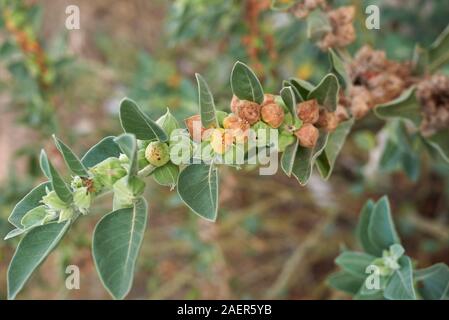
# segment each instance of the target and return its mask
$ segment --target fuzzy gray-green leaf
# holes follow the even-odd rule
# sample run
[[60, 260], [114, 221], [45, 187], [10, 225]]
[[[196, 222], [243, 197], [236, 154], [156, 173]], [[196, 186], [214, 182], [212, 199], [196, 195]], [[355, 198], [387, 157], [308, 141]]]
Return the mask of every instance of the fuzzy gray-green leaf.
[[66, 164], [71, 171], [76, 175], [85, 177], [89, 175], [88, 174], [87, 170], [81, 162], [79, 158], [75, 155], [73, 151], [59, 139], [54, 135], [53, 134], [53, 138], [56, 146], [60, 152], [63, 157]]
[[51, 189], [51, 182], [46, 182], [39, 185], [29, 192], [21, 201], [17, 203], [10, 215], [8, 221], [16, 227], [19, 228], [24, 228], [21, 224], [21, 220], [25, 214], [34, 208], [39, 206], [41, 203], [42, 197], [46, 195], [46, 188]]
[[132, 179], [132, 177], [136, 176], [138, 171], [137, 150], [137, 144], [136, 137], [131, 134], [122, 134], [114, 140], [123, 152], [129, 159], [128, 182]]
[[257, 77], [251, 69], [245, 64], [241, 62], [236, 62], [231, 73], [231, 86], [233, 94], [237, 96], [239, 99], [252, 101], [261, 104], [264, 99], [264, 94], [263, 89]]
[[319, 171], [323, 179], [327, 180], [330, 176], [332, 172], [336, 159], [338, 156], [354, 123], [354, 119], [353, 118], [340, 123], [338, 127], [334, 132], [330, 133], [328, 141], [324, 151], [317, 159], [316, 164]]
[[160, 141], [165, 142], [168, 140], [168, 136], [160, 126], [141, 111], [137, 105], [132, 99], [124, 98], [120, 104], [120, 119], [122, 127], [126, 133], [131, 133], [135, 135], [137, 139], [142, 140], [152, 140], [157, 139]]
[[122, 299], [127, 295], [131, 288], [133, 280], [135, 265], [143, 239], [144, 234], [147, 222], [147, 204], [144, 198], [139, 198], [132, 208], [119, 209], [104, 216], [98, 223], [94, 231], [92, 246], [92, 252], [96, 268], [103, 284], [111, 295], [116, 299]]
[[415, 92], [416, 91], [413, 86], [405, 91], [397, 98], [387, 103], [379, 105], [374, 109], [376, 115], [382, 119], [397, 118], [407, 119], [413, 122], [417, 128], [419, 127], [422, 120], [421, 110], [420, 105], [416, 97]]
[[58, 243], [68, 229], [70, 222], [68, 221], [64, 223], [50, 223], [33, 229], [25, 235], [19, 244], [9, 266], [7, 278], [8, 282], [8, 299], [14, 299], [18, 293], [22, 288], [33, 272], [44, 260]]
[[50, 177], [50, 181], [52, 185], [53, 190], [54, 190], [60, 199], [67, 203], [71, 203], [73, 199], [73, 196], [70, 190], [67, 185], [53, 166], [49, 159], [47, 157], [44, 150], [42, 150], [41, 154], [46, 155], [44, 156], [40, 157], [43, 159], [44, 163], [44, 167], [47, 167], [49, 171]]
[[178, 193], [187, 206], [200, 216], [211, 221], [215, 221], [217, 216], [218, 204], [218, 170], [213, 165], [199, 164], [193, 164], [188, 166], [179, 174], [178, 181]]
[[218, 122], [216, 114], [216, 110], [213, 96], [211, 91], [206, 81], [201, 75], [197, 73], [196, 76], [198, 88], [199, 102], [199, 108], [202, 126], [205, 128], [218, 127]]
[[399, 259], [400, 269], [394, 271], [392, 276], [385, 289], [384, 294], [385, 298], [392, 300], [416, 300], [416, 296], [414, 288], [413, 277], [413, 268], [412, 263], [410, 257], [404, 256]]
[[114, 141], [115, 137], [110, 136], [103, 139], [87, 151], [83, 157], [81, 161], [85, 167], [90, 168], [107, 159], [111, 157], [119, 158], [121, 151], [118, 145]]
[[328, 112], [334, 112], [336, 109], [338, 101], [338, 95], [340, 86], [337, 77], [333, 74], [327, 74], [321, 81], [307, 96], [307, 100], [316, 99], [320, 105], [324, 107]]

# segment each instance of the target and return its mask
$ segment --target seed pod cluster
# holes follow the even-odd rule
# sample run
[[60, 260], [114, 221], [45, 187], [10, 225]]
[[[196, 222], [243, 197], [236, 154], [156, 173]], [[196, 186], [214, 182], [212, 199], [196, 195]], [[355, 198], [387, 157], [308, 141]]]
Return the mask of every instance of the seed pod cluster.
[[340, 48], [345, 47], [354, 42], [356, 38], [356, 34], [355, 29], [353, 25], [355, 14], [355, 6], [345, 6], [334, 10], [329, 11], [327, 15], [332, 28], [332, 30], [325, 35], [317, 44], [322, 50], [327, 50], [327, 49], [336, 47]]
[[305, 18], [310, 14], [310, 12], [320, 7], [323, 8], [327, 5], [325, 0], [302, 0], [297, 3], [291, 8], [291, 12], [298, 18], [300, 19]]
[[308, 148], [312, 148], [315, 146], [319, 136], [319, 132], [318, 127], [328, 132], [331, 132], [335, 130], [340, 122], [346, 120], [347, 118], [340, 109], [339, 114], [336, 112], [329, 112], [323, 107], [319, 105], [316, 99], [312, 99], [299, 103], [296, 108], [298, 118], [302, 121], [303, 125], [294, 133], [298, 139], [301, 146]]
[[356, 54], [354, 59], [348, 66], [348, 73], [351, 80], [352, 84], [349, 88], [348, 96], [340, 100], [345, 107], [350, 110], [351, 114], [357, 119], [363, 118], [367, 113], [377, 105], [385, 103], [396, 98], [408, 87], [416, 81], [411, 76], [410, 67], [409, 63], [399, 63], [394, 61], [388, 60], [384, 51], [378, 50], [374, 50], [369, 46], [365, 44]]
[[423, 118], [420, 129], [421, 133], [425, 136], [430, 136], [440, 130], [449, 128], [449, 77], [439, 74], [437, 74], [425, 79], [418, 84], [417, 89], [417, 96], [420, 102]]

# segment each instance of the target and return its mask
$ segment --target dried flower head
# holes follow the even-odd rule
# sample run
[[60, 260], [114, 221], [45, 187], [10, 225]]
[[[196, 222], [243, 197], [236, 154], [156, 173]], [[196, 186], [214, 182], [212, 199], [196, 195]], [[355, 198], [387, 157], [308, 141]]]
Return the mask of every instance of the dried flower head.
[[231, 133], [227, 130], [220, 128], [212, 130], [210, 143], [212, 147], [213, 150], [218, 154], [222, 154], [226, 153], [232, 145], [233, 143], [233, 137]]
[[247, 140], [248, 138], [250, 126], [248, 122], [243, 120], [235, 115], [233, 114], [229, 114], [223, 121], [223, 125], [224, 129], [230, 130], [233, 137], [236, 141], [237, 142], [243, 142]]
[[306, 148], [312, 148], [316, 145], [319, 135], [319, 130], [313, 125], [309, 123], [305, 123], [302, 127], [295, 132], [295, 134], [298, 140], [300, 145]]
[[240, 100], [234, 95], [231, 102], [231, 111], [235, 114], [242, 119], [246, 121], [251, 125], [259, 121], [260, 117], [260, 105], [254, 102], [246, 100]]
[[278, 128], [282, 123], [284, 119], [285, 114], [283, 108], [277, 104], [273, 102], [272, 103], [264, 104], [261, 109], [261, 114], [262, 120], [273, 128]]
[[353, 21], [355, 16], [355, 6], [345, 6], [328, 12], [328, 16], [330, 23], [332, 27], [332, 31], [326, 34], [321, 41], [319, 41], [318, 45], [321, 49], [326, 50], [333, 47], [344, 47], [350, 44], [355, 41], [356, 37], [355, 29], [353, 25]]
[[325, 109], [321, 109], [319, 112], [319, 118], [316, 124], [317, 128], [322, 128], [328, 132], [333, 132], [338, 127], [339, 121], [337, 115], [333, 112], [329, 112]]
[[423, 119], [420, 130], [424, 136], [429, 136], [443, 129], [449, 128], [449, 77], [439, 74], [423, 80], [417, 85], [417, 96], [421, 104]]
[[299, 118], [300, 119], [305, 123], [309, 123], [313, 124], [318, 120], [319, 114], [319, 105], [316, 99], [312, 99], [314, 100], [310, 100], [302, 102], [298, 104], [297, 105], [297, 114]]
[[200, 115], [195, 115], [185, 119], [185, 123], [188, 130], [193, 141], [197, 142], [201, 142], [201, 141], [206, 130], [201, 124], [201, 119]]

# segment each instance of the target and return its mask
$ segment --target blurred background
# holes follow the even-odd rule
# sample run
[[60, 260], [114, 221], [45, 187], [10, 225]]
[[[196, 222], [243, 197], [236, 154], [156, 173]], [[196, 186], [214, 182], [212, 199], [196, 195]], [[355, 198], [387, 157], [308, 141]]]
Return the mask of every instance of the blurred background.
[[[60, 169], [64, 165], [50, 138], [54, 132], [81, 154], [105, 135], [118, 135], [121, 131], [117, 113], [120, 99], [127, 96], [135, 100], [153, 119], [163, 115], [167, 106], [180, 121], [197, 110], [197, 94], [194, 73], [199, 72], [207, 79], [220, 109], [228, 111], [231, 94], [229, 75], [235, 60], [241, 60], [250, 65], [260, 78], [267, 92], [279, 92], [283, 79], [293, 76], [315, 82], [325, 74], [329, 66], [327, 56], [307, 40], [305, 23], [297, 20], [291, 14], [270, 10], [270, 0], [177, 0], [173, 1], [151, 0], [82, 0], [38, 1], [16, 0], [12, 10], [2, 3], [0, 22], [0, 235], [2, 239], [11, 228], [7, 219], [15, 203], [43, 179], [38, 163], [39, 148], [45, 148]], [[279, 172], [277, 176], [259, 176], [257, 171], [221, 170], [220, 209], [217, 224], [204, 222], [182, 205], [177, 193], [150, 182], [146, 197], [150, 204], [150, 218], [129, 299], [255, 299], [266, 298], [299, 299], [333, 299], [348, 298], [326, 286], [326, 277], [336, 269], [333, 261], [343, 247], [358, 249], [354, 233], [360, 209], [367, 199], [389, 195], [395, 219], [407, 251], [423, 267], [438, 262], [449, 263], [449, 171], [448, 166], [417, 153], [395, 152], [394, 143], [387, 140], [402, 127], [394, 123], [387, 124], [371, 116], [358, 123], [342, 151], [330, 180], [326, 182], [314, 175], [306, 188]], [[333, 1], [339, 4], [354, 4], [357, 8], [358, 38], [350, 52], [367, 43], [386, 51], [391, 59], [410, 59], [416, 42], [428, 46], [448, 23], [449, 10], [446, 1], [405, 0], [355, 1]], [[110, 209], [111, 199], [102, 198], [88, 217], [79, 220], [59, 246], [34, 275], [19, 297], [25, 299], [108, 299], [96, 274], [90, 251], [92, 231], [99, 218]], [[19, 240], [0, 241], [0, 298], [6, 297], [6, 269]], [[365, 6], [376, 3], [381, 9], [381, 30], [364, 29]], [[65, 286], [65, 267], [72, 264], [81, 269], [81, 289], [68, 291]], [[65, 26], [67, 5], [78, 5], [81, 16], [80, 30], [67, 30]]]

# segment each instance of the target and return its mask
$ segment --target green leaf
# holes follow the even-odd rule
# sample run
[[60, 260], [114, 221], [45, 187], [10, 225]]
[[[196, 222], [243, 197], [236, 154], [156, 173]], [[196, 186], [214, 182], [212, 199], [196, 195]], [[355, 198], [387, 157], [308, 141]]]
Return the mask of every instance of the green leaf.
[[25, 227], [27, 229], [34, 226], [43, 224], [47, 215], [46, 206], [42, 205], [32, 209], [24, 215], [22, 219], [21, 220], [21, 225]]
[[282, 169], [288, 177], [291, 177], [292, 172], [299, 144], [298, 140], [295, 138], [296, 141], [288, 146], [286, 148], [281, 157], [281, 167]]
[[345, 66], [343, 61], [336, 53], [331, 47], [328, 52], [329, 56], [329, 60], [331, 65], [331, 71], [338, 77], [339, 81], [340, 84], [344, 87], [348, 86], [351, 82]]
[[358, 277], [343, 271], [341, 271], [330, 275], [327, 280], [328, 285], [340, 291], [342, 291], [348, 294], [353, 295], [357, 294], [357, 293], [363, 284], [365, 279], [364, 277]]
[[117, 144], [114, 141], [115, 137], [110, 136], [103, 139], [86, 152], [82, 159], [82, 162], [84, 166], [89, 168], [93, 167], [99, 163], [111, 157], [119, 158], [121, 151]]
[[127, 156], [129, 160], [128, 179], [127, 177], [128, 182], [137, 175], [138, 171], [137, 143], [136, 138], [134, 135], [126, 133], [119, 136], [114, 140], [126, 156]]
[[233, 94], [239, 98], [239, 99], [252, 101], [261, 104], [264, 99], [264, 92], [262, 87], [257, 77], [251, 69], [245, 64], [241, 62], [236, 62], [232, 70], [231, 75], [231, 86]]
[[327, 33], [332, 31], [332, 27], [330, 22], [325, 12], [319, 9], [315, 9], [309, 14], [307, 18], [307, 37], [313, 41], [319, 41]]
[[50, 176], [50, 181], [52, 185], [53, 190], [54, 190], [60, 199], [67, 203], [71, 203], [73, 199], [73, 196], [70, 190], [59, 174], [53, 166], [46, 155], [44, 150], [42, 150], [41, 153], [41, 158], [44, 162], [43, 166], [47, 168], [48, 168]]
[[152, 140], [157, 139], [160, 141], [165, 142], [168, 140], [168, 136], [161, 127], [142, 112], [134, 101], [125, 97], [120, 104], [120, 119], [123, 130], [127, 133], [131, 133], [135, 135], [137, 139], [142, 140]]
[[449, 135], [449, 131], [447, 128], [446, 130], [442, 130], [425, 139], [428, 145], [429, 145], [438, 152], [439, 155], [447, 162], [449, 162], [449, 141], [448, 139]]
[[345, 271], [356, 276], [363, 277], [367, 277], [366, 269], [377, 257], [364, 253], [348, 251], [345, 251], [336, 258], [335, 263], [341, 267]]
[[156, 169], [153, 174], [153, 177], [156, 182], [161, 185], [165, 186], [169, 186], [172, 190], [176, 186], [178, 179], [179, 171], [179, 167], [174, 164], [170, 162], [165, 165]]
[[419, 127], [422, 120], [421, 112], [421, 108], [419, 103], [416, 97], [415, 91], [416, 91], [415, 87], [411, 87], [405, 91], [397, 98], [387, 103], [379, 105], [374, 109], [375, 113], [378, 117], [383, 119], [396, 118], [400, 118], [412, 121], [416, 127]]
[[438, 263], [434, 265], [427, 268], [415, 271], [414, 275], [416, 280], [420, 283], [419, 289], [418, 289], [422, 297], [427, 300], [438, 300], [449, 299], [449, 267], [443, 263]]
[[369, 223], [371, 219], [371, 215], [372, 215], [375, 203], [371, 200], [368, 200], [365, 204], [361, 211], [360, 216], [356, 230], [357, 237], [361, 245], [365, 252], [372, 255], [379, 256], [382, 254], [374, 245], [371, 241], [368, 235]]
[[323, 152], [330, 134], [320, 131], [320, 135], [317, 142], [316, 146], [313, 148], [305, 148], [299, 145], [298, 147], [292, 170], [292, 173], [301, 185], [306, 185], [312, 173], [313, 166], [318, 156]]
[[51, 179], [50, 168], [49, 170], [48, 162], [48, 158], [46, 153], [41, 151], [39, 160], [40, 162], [40, 167], [45, 176], [49, 179]]
[[284, 87], [280, 92], [281, 97], [285, 105], [294, 118], [296, 119], [298, 118], [296, 110], [296, 99], [295, 94], [291, 86], [288, 87]]
[[129, 293], [133, 281], [135, 265], [142, 242], [147, 222], [147, 213], [148, 209], [145, 199], [139, 198], [133, 208], [120, 209], [112, 212], [104, 216], [98, 223], [94, 231], [92, 246], [92, 252], [96, 268], [103, 284], [114, 299], [122, 299]]
[[178, 194], [188, 207], [197, 214], [206, 220], [215, 221], [217, 217], [218, 203], [218, 170], [213, 165], [199, 164], [193, 164], [188, 166], [179, 174], [178, 181]]
[[300, 94], [301, 100], [301, 101], [305, 101], [307, 98], [310, 92], [314, 89], [314, 85], [309, 82], [308, 81], [297, 78], [290, 78], [289, 80], [294, 89]]
[[416, 300], [416, 296], [413, 283], [413, 268], [412, 263], [410, 257], [404, 256], [399, 259], [400, 269], [394, 271], [394, 272], [384, 291], [385, 298], [392, 300]]
[[179, 128], [179, 124], [175, 117], [171, 114], [168, 108], [165, 114], [156, 121], [156, 122], [165, 132], [169, 137], [174, 130]]
[[39, 185], [29, 192], [21, 201], [17, 203], [9, 217], [8, 221], [16, 227], [19, 228], [23, 228], [21, 221], [24, 215], [34, 208], [39, 206], [41, 203], [42, 197], [46, 195], [46, 188], [51, 189], [51, 182], [46, 182]]
[[23, 234], [27, 232], [29, 230], [18, 228], [11, 230], [4, 238], [5, 241], [18, 236]]
[[429, 70], [432, 72], [441, 68], [449, 59], [449, 24], [444, 30], [431, 45], [428, 52], [429, 66]]
[[69, 227], [70, 222], [64, 223], [50, 223], [33, 229], [24, 236], [20, 242], [12, 259], [9, 267], [7, 276], [8, 284], [8, 299], [14, 299], [18, 293], [22, 288], [33, 272], [44, 260], [58, 243], [61, 239]]
[[87, 170], [84, 166], [79, 159], [68, 146], [67, 146], [59, 139], [54, 135], [53, 134], [53, 138], [56, 146], [60, 152], [63, 157], [66, 164], [71, 171], [76, 175], [85, 177], [89, 175], [88, 174]]
[[383, 250], [387, 250], [392, 245], [396, 243], [400, 245], [400, 240], [395, 227], [392, 217], [389, 203], [388, 199], [385, 195], [375, 204], [370, 218], [368, 229], [368, 236], [372, 244], [376, 249], [377, 256], [381, 256]]
[[218, 122], [216, 114], [216, 110], [213, 96], [206, 81], [200, 74], [196, 73], [197, 84], [198, 86], [199, 104], [199, 108], [202, 126], [205, 128], [218, 127]]
[[354, 118], [352, 118], [339, 124], [337, 128], [334, 132], [330, 133], [329, 138], [324, 151], [317, 159], [316, 164], [319, 171], [323, 179], [327, 180], [330, 176], [334, 167], [335, 161], [341, 150], [345, 142], [347, 137], [351, 130], [354, 123]]
[[320, 105], [324, 107], [328, 112], [334, 112], [336, 109], [338, 101], [339, 85], [337, 77], [333, 74], [327, 74], [321, 81], [307, 96], [307, 100], [316, 99]]

